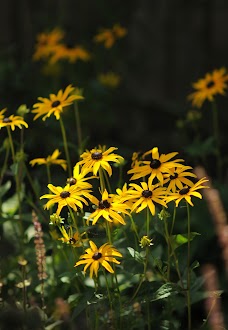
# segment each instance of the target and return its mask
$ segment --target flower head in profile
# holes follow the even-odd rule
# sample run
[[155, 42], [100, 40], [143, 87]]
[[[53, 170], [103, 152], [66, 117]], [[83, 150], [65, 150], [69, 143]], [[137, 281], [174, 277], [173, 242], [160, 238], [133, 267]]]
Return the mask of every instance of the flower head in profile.
[[14, 131], [16, 127], [22, 129], [22, 125], [23, 126], [27, 128], [28, 128], [28, 124], [24, 121], [23, 117], [19, 116], [11, 115], [8, 117], [4, 116], [3, 114], [5, 113], [6, 109], [4, 109], [0, 111], [0, 129], [4, 127], [10, 127], [11, 130]]
[[96, 178], [96, 176], [88, 176], [87, 178], [88, 173], [91, 173], [91, 169], [81, 169], [80, 165], [77, 163], [74, 167], [73, 172], [73, 176], [67, 179], [67, 183], [71, 186], [77, 187], [78, 188], [85, 189], [92, 188], [92, 185], [86, 181], [90, 179]]
[[109, 263], [110, 262], [114, 262], [112, 263], [120, 264], [120, 262], [114, 257], [122, 257], [122, 255], [119, 251], [109, 244], [107, 243], [103, 244], [99, 249], [93, 241], [89, 241], [90, 247], [85, 250], [86, 253], [80, 256], [81, 257], [79, 258], [84, 260], [80, 260], [75, 264], [75, 268], [76, 267], [80, 265], [85, 265], [84, 270], [85, 273], [88, 268], [90, 268], [90, 278], [93, 278], [93, 275], [98, 276], [98, 271], [100, 266], [104, 267], [108, 272], [113, 273], [115, 272]]
[[227, 88], [228, 75], [226, 69], [224, 68], [220, 68], [222, 69], [215, 70], [210, 73], [207, 73], [204, 78], [199, 79], [197, 82], [193, 83], [193, 87], [196, 91], [194, 92], [188, 96], [188, 100], [192, 101], [192, 105], [198, 107], [196, 108], [201, 108], [204, 102], [207, 100], [211, 102], [214, 101], [214, 97], [219, 94], [224, 95]]
[[124, 203], [117, 199], [111, 194], [108, 194], [107, 190], [105, 190], [102, 195], [102, 196], [101, 200], [95, 199], [94, 201], [97, 208], [93, 213], [91, 213], [87, 220], [93, 219], [92, 224], [93, 226], [100, 218], [104, 218], [104, 219], [109, 222], [120, 223], [124, 225], [126, 224], [124, 218], [124, 214], [129, 215], [128, 211], [129, 207], [127, 203]]
[[95, 176], [101, 167], [102, 168], [106, 171], [107, 171], [110, 177], [112, 174], [112, 169], [109, 163], [110, 162], [120, 163], [123, 159], [124, 158], [112, 152], [118, 148], [112, 147], [111, 147], [106, 150], [104, 150], [101, 148], [95, 148], [89, 151], [88, 150], [81, 155], [82, 160], [77, 163], [84, 166], [81, 168], [83, 169], [87, 168], [92, 170]]
[[152, 185], [151, 183], [141, 182], [141, 186], [133, 183], [129, 185], [134, 189], [130, 189], [126, 198], [126, 200], [130, 200], [133, 199], [133, 204], [131, 208], [131, 212], [136, 211], [136, 213], [142, 212], [141, 211], [146, 208], [150, 208], [149, 209], [152, 215], [155, 215], [155, 204], [159, 204], [165, 207], [166, 207], [165, 197], [166, 195], [166, 188], [162, 187], [158, 185]]
[[68, 185], [67, 185], [63, 188], [59, 186], [55, 186], [51, 184], [48, 184], [48, 189], [54, 194], [46, 194], [40, 197], [40, 199], [46, 198], [50, 200], [45, 204], [44, 208], [49, 209], [52, 205], [57, 203], [58, 204], [58, 208], [57, 209], [56, 214], [59, 215], [63, 207], [67, 206], [71, 208], [75, 211], [79, 209], [83, 209], [83, 203], [88, 206], [88, 204], [87, 200], [83, 197], [85, 197], [94, 202], [94, 197], [90, 194], [90, 190], [86, 190], [86, 189], [81, 190], [76, 187]]
[[74, 247], [79, 247], [83, 246], [83, 243], [87, 241], [87, 239], [82, 237], [86, 234], [85, 232], [81, 234], [78, 232], [73, 232], [72, 227], [69, 228], [68, 233], [66, 230], [64, 227], [64, 226], [60, 227], [59, 226], [60, 233], [61, 231], [62, 237], [58, 239], [62, 241], [62, 243], [64, 243], [70, 245]]
[[205, 178], [202, 178], [192, 186], [188, 187], [189, 186], [186, 186], [178, 191], [177, 191], [174, 193], [169, 193], [171, 194], [166, 197], [166, 202], [175, 201], [176, 206], [177, 208], [180, 202], [180, 201], [184, 199], [186, 202], [192, 206], [194, 206], [192, 202], [191, 197], [192, 196], [202, 199], [202, 195], [196, 190], [207, 188], [209, 188], [209, 187], [204, 185], [204, 183], [208, 182], [209, 180], [204, 177]]
[[149, 175], [149, 178], [148, 183], [151, 185], [155, 177], [163, 186], [164, 178], [164, 173], [168, 173], [172, 174], [170, 169], [174, 167], [182, 167], [183, 165], [178, 163], [183, 161], [182, 159], [178, 159], [170, 160], [173, 158], [178, 154], [177, 152], [173, 152], [168, 154], [159, 154], [158, 149], [159, 148], [155, 147], [154, 148], [147, 152], [143, 154], [143, 157], [147, 157], [146, 156], [151, 154], [151, 159], [150, 161], [144, 160], [141, 161], [136, 164], [135, 167], [128, 171], [129, 174], [133, 174], [133, 175], [130, 180], [135, 180], [146, 176]]
[[57, 148], [53, 153], [46, 158], [37, 158], [30, 161], [31, 166], [38, 165], [48, 165], [46, 166], [55, 165], [59, 165], [65, 170], [67, 169], [67, 165], [66, 160], [62, 159], [58, 159], [61, 153]]
[[116, 40], [122, 38], [127, 34], [127, 30], [119, 24], [115, 24], [112, 28], [108, 29], [109, 28], [103, 29], [101, 29], [99, 33], [94, 37], [94, 42], [99, 43], [103, 43], [105, 48], [109, 49], [115, 44]]
[[64, 108], [72, 104], [74, 102], [72, 101], [83, 99], [83, 97], [79, 95], [74, 94], [70, 95], [74, 90], [74, 86], [68, 85], [64, 91], [63, 90], [59, 90], [57, 94], [58, 95], [52, 94], [50, 94], [49, 98], [38, 97], [39, 102], [34, 104], [33, 106], [34, 110], [31, 112], [36, 114], [34, 118], [35, 121], [39, 117], [43, 116], [42, 120], [46, 120], [46, 118], [51, 116], [53, 113], [57, 120], [59, 120]]
[[148, 247], [153, 245], [152, 241], [154, 240], [152, 239], [151, 239], [146, 235], [145, 235], [140, 239], [139, 244], [141, 248], [143, 248]]
[[193, 186], [194, 184], [188, 177], [196, 178], [196, 175], [193, 173], [189, 171], [190, 169], [191, 171], [192, 167], [183, 165], [182, 167], [176, 167], [172, 169], [170, 169], [172, 173], [166, 174], [163, 176], [165, 177], [164, 184], [166, 183], [168, 184], [167, 188], [167, 192], [168, 191], [176, 192], [177, 189], [181, 189], [185, 186]]

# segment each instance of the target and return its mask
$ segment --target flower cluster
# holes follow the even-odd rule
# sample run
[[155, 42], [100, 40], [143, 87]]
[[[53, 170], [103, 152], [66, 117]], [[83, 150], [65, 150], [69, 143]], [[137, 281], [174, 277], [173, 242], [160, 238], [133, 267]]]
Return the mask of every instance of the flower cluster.
[[89, 52], [83, 47], [79, 45], [73, 47], [69, 47], [65, 44], [63, 40], [64, 36], [64, 32], [57, 28], [56, 28], [51, 31], [46, 33], [42, 33], [37, 36], [37, 42], [35, 46], [35, 51], [33, 57], [35, 61], [42, 59], [47, 59], [51, 65], [61, 60], [65, 60], [71, 62], [69, 63], [73, 63], [78, 60], [87, 61], [89, 60], [91, 56]]

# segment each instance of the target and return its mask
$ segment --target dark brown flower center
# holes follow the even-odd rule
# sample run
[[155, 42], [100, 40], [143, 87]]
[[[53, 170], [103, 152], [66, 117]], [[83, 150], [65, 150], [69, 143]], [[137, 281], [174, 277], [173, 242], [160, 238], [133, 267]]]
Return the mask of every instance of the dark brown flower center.
[[151, 197], [152, 195], [152, 191], [148, 190], [144, 190], [143, 192], [142, 190], [142, 197], [147, 198]]
[[68, 182], [70, 186], [75, 185], [77, 181], [75, 178], [72, 177], [68, 179], [67, 182]]
[[103, 255], [99, 252], [95, 252], [92, 258], [95, 260], [99, 260], [102, 256]]
[[94, 152], [94, 154], [93, 152], [91, 156], [93, 160], [98, 160], [102, 159], [102, 153], [100, 152]]
[[105, 209], [110, 207], [110, 203], [106, 200], [101, 200], [99, 203], [99, 209]]
[[177, 178], [178, 177], [178, 173], [174, 173], [174, 175], [170, 175], [170, 180], [173, 180]]
[[213, 81], [209, 81], [211, 82], [208, 82], [206, 87], [209, 89], [214, 86], [214, 82]]
[[180, 195], [184, 195], [188, 193], [190, 188], [189, 187], [186, 187], [182, 188], [179, 192]]
[[10, 118], [6, 117], [3, 119], [3, 123], [11, 123], [12, 121]]
[[51, 108], [54, 108], [60, 105], [60, 102], [61, 101], [57, 100], [53, 102], [51, 106], [53, 107]]
[[63, 191], [60, 193], [60, 197], [64, 199], [70, 196], [70, 192], [68, 191]]
[[69, 243], [71, 244], [75, 244], [76, 243], [76, 239], [72, 237], [72, 238], [69, 239]]
[[152, 159], [152, 161], [150, 163], [150, 167], [153, 169], [157, 169], [161, 166], [161, 162], [157, 159]]

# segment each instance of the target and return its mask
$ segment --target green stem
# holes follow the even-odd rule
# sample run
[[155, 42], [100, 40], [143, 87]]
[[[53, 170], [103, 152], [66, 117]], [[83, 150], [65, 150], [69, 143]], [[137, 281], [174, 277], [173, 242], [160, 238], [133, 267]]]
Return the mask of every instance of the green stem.
[[61, 118], [61, 115], [59, 120], [62, 134], [62, 135], [64, 147], [66, 157], [67, 161], [69, 177], [73, 176], [72, 175], [72, 169], [71, 162], [69, 154], [68, 145], [67, 141], [65, 128], [63, 122]]
[[165, 216], [164, 220], [165, 230], [165, 237], [167, 245], [167, 279], [169, 282], [170, 278], [170, 259], [171, 255], [170, 250], [170, 237], [168, 229], [167, 219]]
[[105, 181], [107, 185], [108, 186], [104, 185], [108, 188], [108, 192], [111, 193], [112, 191], [109, 179], [107, 172], [104, 170], [103, 169], [103, 173]]
[[191, 230], [190, 223], [190, 212], [189, 205], [186, 201], [187, 209], [187, 233], [188, 237], [187, 256], [187, 298], [188, 316], [188, 330], [191, 330], [191, 297], [190, 293], [191, 285], [191, 278], [190, 259], [191, 256], [190, 253], [191, 253], [190, 248]]
[[144, 271], [138, 286], [132, 298], [131, 297], [131, 301], [135, 298], [138, 293], [140, 289], [142, 284], [146, 277], [146, 273], [148, 262], [149, 247], [146, 247], [146, 254], [144, 264]]
[[13, 142], [12, 135], [10, 129], [9, 125], [8, 127], [7, 125], [7, 131], [9, 139], [10, 145], [12, 156], [13, 163], [15, 163], [15, 151]]
[[129, 217], [130, 216], [132, 227], [134, 232], [135, 232], [137, 239], [138, 243], [140, 239], [139, 236], [135, 223], [133, 218], [130, 213]]
[[150, 229], [150, 211], [148, 207], [146, 209], [146, 232], [149, 239]]
[[100, 183], [101, 193], [102, 195], [105, 189], [105, 185], [104, 176], [103, 170], [100, 166], [99, 171], [99, 175]]
[[22, 251], [23, 249], [23, 238], [24, 232], [23, 228], [22, 219], [21, 214], [22, 216], [21, 203], [21, 191], [20, 176], [18, 175], [19, 171], [19, 166], [20, 164], [16, 162], [15, 151], [12, 136], [11, 131], [9, 126], [7, 126], [7, 130], [9, 139], [12, 156], [12, 159], [15, 166], [15, 173], [16, 191], [18, 202], [18, 207], [19, 219], [18, 223], [20, 232], [22, 239], [20, 240], [22, 247]]
[[83, 151], [82, 144], [82, 134], [81, 127], [80, 116], [79, 112], [78, 103], [76, 102], [74, 102], [74, 108], [76, 123], [77, 134], [78, 144], [78, 152], [80, 156], [82, 152]]
[[48, 183], [51, 183], [51, 178], [50, 165], [48, 164], [46, 164], [47, 174]]
[[105, 278], [107, 291], [108, 295], [109, 302], [111, 311], [113, 310], [112, 302], [109, 286], [107, 276], [105, 271], [103, 268], [103, 273]]

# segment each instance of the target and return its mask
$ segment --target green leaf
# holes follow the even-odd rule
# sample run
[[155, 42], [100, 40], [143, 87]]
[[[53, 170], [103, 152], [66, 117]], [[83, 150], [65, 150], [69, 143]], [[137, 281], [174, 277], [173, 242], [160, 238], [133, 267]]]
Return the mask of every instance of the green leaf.
[[167, 298], [172, 295], [175, 295], [179, 293], [177, 286], [171, 283], [166, 283], [160, 287], [155, 293], [154, 296], [151, 301], [155, 301]]
[[1, 185], [0, 190], [0, 198], [4, 196], [9, 190], [11, 187], [11, 181], [7, 181], [5, 184]]
[[[176, 234], [178, 235], [173, 235], [170, 237], [172, 246], [174, 250], [180, 246], [187, 243], [188, 241], [188, 234]], [[190, 241], [192, 241], [195, 237], [200, 235], [199, 233], [195, 232], [191, 232], [190, 235]]]
[[18, 196], [19, 195], [15, 194], [14, 195], [4, 202], [2, 204], [2, 210], [3, 214], [5, 214], [9, 216], [11, 216], [15, 214], [19, 206]]
[[128, 250], [130, 254], [136, 261], [140, 263], [144, 263], [144, 259], [139, 252], [135, 250], [131, 247], [127, 247]]

